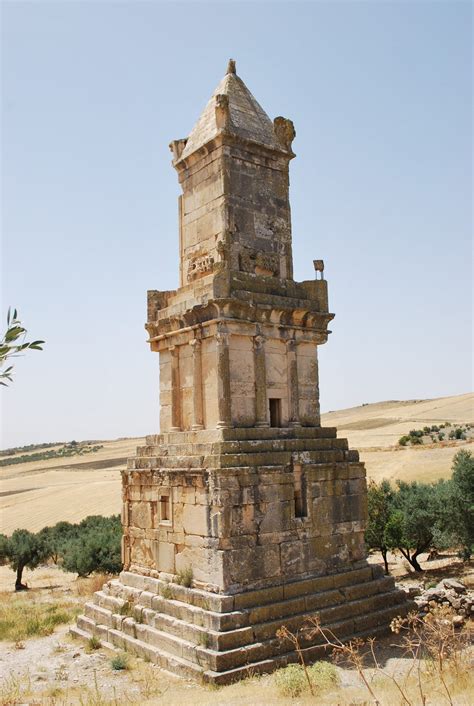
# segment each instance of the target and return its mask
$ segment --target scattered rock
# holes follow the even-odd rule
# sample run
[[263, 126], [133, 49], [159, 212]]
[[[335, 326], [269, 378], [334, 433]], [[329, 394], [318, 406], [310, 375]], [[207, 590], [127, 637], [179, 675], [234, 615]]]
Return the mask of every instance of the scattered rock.
[[466, 593], [467, 589], [465, 585], [455, 579], [448, 578], [450, 579], [444, 579], [436, 586], [445, 589], [450, 589], [458, 593]]
[[463, 625], [467, 616], [471, 615], [474, 611], [474, 592], [468, 590], [464, 584], [455, 579], [444, 579], [435, 586], [424, 591], [417, 592], [419, 594], [412, 594], [410, 588], [410, 595], [414, 597], [415, 602], [418, 607], [420, 617], [424, 616], [436, 605], [441, 605], [452, 608], [456, 613], [452, 623], [457, 627]]

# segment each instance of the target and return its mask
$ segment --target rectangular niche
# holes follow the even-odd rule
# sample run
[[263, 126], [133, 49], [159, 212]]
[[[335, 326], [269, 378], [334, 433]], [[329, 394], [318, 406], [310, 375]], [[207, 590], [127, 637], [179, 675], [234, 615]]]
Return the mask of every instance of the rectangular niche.
[[160, 491], [159, 495], [158, 504], [158, 508], [159, 524], [164, 525], [171, 526], [172, 522], [172, 511], [171, 496], [170, 492]]
[[295, 518], [307, 518], [308, 514], [307, 501], [307, 495], [306, 480], [304, 472], [300, 464], [294, 464], [293, 468], [294, 490], [294, 514]]

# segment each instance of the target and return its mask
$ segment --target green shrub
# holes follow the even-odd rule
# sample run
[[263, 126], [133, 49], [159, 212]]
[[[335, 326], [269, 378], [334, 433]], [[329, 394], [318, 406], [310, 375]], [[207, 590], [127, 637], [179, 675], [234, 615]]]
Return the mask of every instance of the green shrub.
[[421, 437], [419, 436], [413, 436], [411, 439], [411, 444], [414, 445], [421, 445], [423, 442]]
[[160, 592], [161, 596], [166, 599], [169, 600], [173, 598], [173, 592], [171, 587], [167, 583], [161, 587]]
[[193, 582], [193, 572], [192, 567], [189, 566], [177, 572], [176, 579], [176, 583], [185, 587], [191, 587]]
[[120, 653], [113, 657], [110, 663], [112, 669], [116, 671], [125, 670], [129, 669], [129, 665], [128, 656], [124, 653]]
[[87, 576], [94, 572], [115, 574], [122, 569], [121, 554], [121, 543], [122, 527], [119, 514], [108, 518], [100, 516], [89, 516], [76, 526], [77, 533], [62, 544], [60, 548], [62, 559], [61, 567], [66, 571], [75, 572], [81, 577]]
[[101, 643], [99, 639], [94, 635], [89, 638], [89, 639], [87, 643], [87, 647], [89, 651], [94, 651], [100, 649], [101, 645]]
[[403, 436], [399, 438], [398, 444], [401, 446], [405, 446], [411, 441], [411, 437], [406, 435]]
[[122, 616], [132, 617], [133, 609], [133, 607], [130, 601], [125, 601], [123, 605], [121, 606], [119, 610], [119, 614]]
[[277, 671], [275, 675], [275, 682], [278, 690], [283, 696], [296, 697], [300, 695], [307, 687], [307, 682], [302, 665], [297, 664], [291, 664], [286, 667]]
[[308, 672], [311, 682], [317, 689], [324, 690], [338, 685], [339, 681], [339, 676], [335, 666], [329, 662], [325, 661], [319, 661], [308, 667]]

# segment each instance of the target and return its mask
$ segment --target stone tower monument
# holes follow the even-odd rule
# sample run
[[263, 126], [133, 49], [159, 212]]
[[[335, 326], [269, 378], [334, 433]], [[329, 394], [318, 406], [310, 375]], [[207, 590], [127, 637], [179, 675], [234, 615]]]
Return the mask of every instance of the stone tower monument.
[[[320, 426], [317, 350], [327, 340], [331, 318], [322, 260], [313, 263], [321, 278], [296, 283], [293, 278], [289, 184], [289, 165], [295, 132], [291, 121], [281, 117], [271, 121], [239, 77], [233, 60], [188, 138], [172, 142], [173, 161], [183, 192], [179, 200], [179, 287], [173, 291], [148, 291], [148, 331], [151, 350], [160, 354], [160, 434], [150, 436], [123, 473], [123, 571], [118, 580], [108, 582], [87, 606], [74, 631], [82, 637], [95, 633], [106, 645], [131, 650], [174, 672], [222, 684], [247, 675], [249, 666], [255, 671], [268, 671], [297, 659], [291, 645], [277, 639], [276, 630], [283, 624], [295, 629], [314, 613], [341, 638], [376, 633], [405, 608], [405, 595], [365, 561], [364, 532], [366, 516], [366, 485], [364, 465], [334, 429]], [[312, 640], [305, 644], [308, 658], [318, 655], [322, 648]]]

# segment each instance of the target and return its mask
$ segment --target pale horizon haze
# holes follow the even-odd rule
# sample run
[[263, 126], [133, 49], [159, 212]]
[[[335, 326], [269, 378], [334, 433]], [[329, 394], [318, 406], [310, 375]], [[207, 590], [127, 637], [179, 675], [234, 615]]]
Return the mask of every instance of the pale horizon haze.
[[2, 1], [1, 6], [1, 332], [5, 331], [7, 307], [16, 307], [31, 339], [45, 339], [44, 352], [31, 351], [16, 361], [14, 383], [1, 389], [1, 447], [43, 442], [140, 436], [158, 431], [158, 355], [150, 353], [144, 328], [147, 289], [173, 290], [178, 284], [178, 178], [171, 165], [170, 141], [187, 136], [233, 57], [237, 63], [237, 72], [272, 119], [279, 114], [292, 119], [297, 130], [290, 170], [295, 280], [313, 278], [313, 258], [325, 260], [333, 334], [320, 350], [320, 384], [322, 412], [383, 400], [421, 399], [466, 393], [472, 389], [472, 3], [459, 1], [365, 2], [67, 2]]

